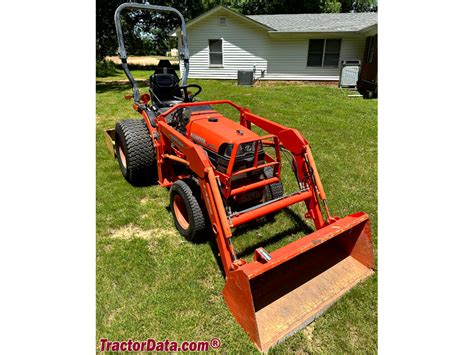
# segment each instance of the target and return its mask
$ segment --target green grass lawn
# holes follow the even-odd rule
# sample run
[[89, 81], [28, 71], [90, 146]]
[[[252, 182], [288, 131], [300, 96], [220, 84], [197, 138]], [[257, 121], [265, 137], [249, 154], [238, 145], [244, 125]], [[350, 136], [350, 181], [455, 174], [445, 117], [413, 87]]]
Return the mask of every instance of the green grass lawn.
[[[212, 243], [191, 244], [182, 238], [175, 229], [169, 207], [168, 190], [156, 186], [141, 188], [132, 187], [123, 179], [117, 164], [107, 150], [102, 129], [114, 127], [116, 121], [139, 115], [131, 109], [132, 102], [123, 99], [124, 95], [131, 93], [130, 87], [110, 81], [124, 78], [123, 74], [97, 80], [97, 283], [97, 341], [104, 336], [112, 340], [144, 340], [148, 338], [178, 340], [209, 340], [216, 336], [222, 340], [222, 352], [257, 352], [253, 345], [227, 309], [220, 292], [226, 283], [217, 263]], [[259, 115], [300, 130], [310, 143], [325, 188], [332, 213], [341, 216], [364, 210], [370, 215], [375, 253], [377, 246], [377, 101], [348, 97], [338, 88], [313, 85], [266, 85], [250, 88], [236, 86], [234, 81], [189, 80], [201, 85], [204, 89], [200, 96], [201, 100], [230, 99]], [[377, 353], [377, 274], [356, 287], [338, 301], [316, 321], [275, 347], [270, 352], [333, 353]], [[278, 213], [274, 223], [253, 223], [250, 228], [237, 228], [234, 244], [240, 257], [250, 260], [254, 249], [261, 245], [272, 251], [310, 232], [310, 225], [303, 217], [305, 204], [298, 204]], [[135, 72], [138, 78], [147, 78], [151, 72]], [[283, 176], [286, 189], [290, 188], [289, 173]], [[285, 162], [282, 169], [290, 170]]]

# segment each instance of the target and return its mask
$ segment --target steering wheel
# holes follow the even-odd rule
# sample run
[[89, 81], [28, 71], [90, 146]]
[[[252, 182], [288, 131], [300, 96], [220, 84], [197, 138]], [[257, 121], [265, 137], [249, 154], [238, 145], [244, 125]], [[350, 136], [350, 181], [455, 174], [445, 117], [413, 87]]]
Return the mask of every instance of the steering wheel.
[[[183, 90], [184, 96], [184, 102], [189, 102], [193, 100], [202, 90], [202, 88], [200, 85], [194, 84], [179, 86], [178, 85], [180, 83], [177, 83], [177, 85], [180, 90]], [[198, 90], [195, 94], [191, 95], [188, 95], [188, 91], [186, 90], [189, 88], [197, 88]]]

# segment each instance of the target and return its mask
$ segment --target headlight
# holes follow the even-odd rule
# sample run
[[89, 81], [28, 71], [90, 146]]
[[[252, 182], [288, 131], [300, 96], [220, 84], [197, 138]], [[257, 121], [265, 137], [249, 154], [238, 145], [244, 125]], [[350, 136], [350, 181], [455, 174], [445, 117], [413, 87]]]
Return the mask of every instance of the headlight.
[[254, 153], [254, 142], [250, 142], [248, 143], [244, 143], [240, 145], [239, 144], [238, 152], [237, 154], [239, 155], [246, 154], [244, 155]]
[[[255, 152], [255, 142], [247, 142], [249, 143], [244, 143], [239, 145], [237, 153], [237, 156], [242, 156], [253, 155]], [[234, 145], [233, 144], [229, 144], [226, 148], [224, 154], [225, 156], [229, 157], [231, 156]], [[262, 143], [259, 141], [258, 143], [259, 151], [263, 149]]]

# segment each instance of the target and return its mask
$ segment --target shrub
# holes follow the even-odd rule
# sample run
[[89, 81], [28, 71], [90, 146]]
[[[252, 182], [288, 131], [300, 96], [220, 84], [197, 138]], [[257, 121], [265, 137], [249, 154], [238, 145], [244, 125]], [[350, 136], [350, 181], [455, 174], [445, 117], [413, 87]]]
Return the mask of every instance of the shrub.
[[115, 65], [111, 61], [103, 60], [99, 60], [101, 61], [96, 61], [96, 76], [99, 77], [105, 77], [115, 75], [117, 72]]

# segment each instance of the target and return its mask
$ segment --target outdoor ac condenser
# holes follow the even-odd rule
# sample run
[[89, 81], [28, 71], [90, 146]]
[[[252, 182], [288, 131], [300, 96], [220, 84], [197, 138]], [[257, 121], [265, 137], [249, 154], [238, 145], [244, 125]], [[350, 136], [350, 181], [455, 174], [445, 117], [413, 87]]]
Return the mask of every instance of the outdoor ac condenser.
[[254, 79], [254, 71], [252, 70], [238, 70], [237, 75], [238, 81], [238, 85], [251, 86], [253, 85]]
[[341, 69], [339, 87], [356, 87], [359, 75], [360, 70], [361, 62], [360, 60], [345, 60], [341, 62]]

